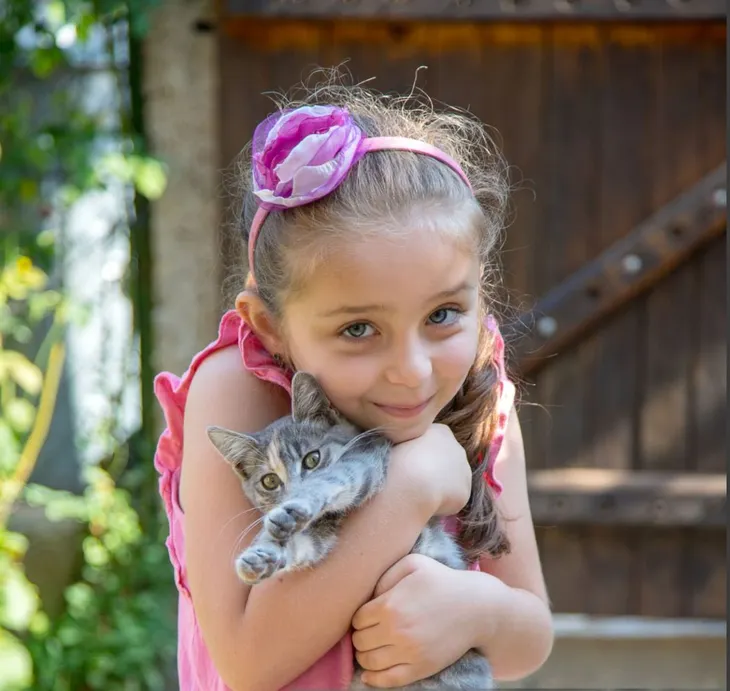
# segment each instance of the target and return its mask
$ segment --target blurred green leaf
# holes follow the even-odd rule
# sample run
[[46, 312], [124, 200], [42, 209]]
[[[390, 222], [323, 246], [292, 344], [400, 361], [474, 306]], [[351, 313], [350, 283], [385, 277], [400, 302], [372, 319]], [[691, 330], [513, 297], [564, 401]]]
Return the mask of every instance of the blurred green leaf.
[[0, 669], [2, 673], [1, 681], [3, 691], [20, 691], [30, 688], [33, 680], [33, 674], [32, 659], [26, 647], [11, 633], [0, 628]]
[[136, 188], [142, 195], [153, 201], [159, 199], [165, 191], [167, 179], [165, 171], [161, 163], [155, 159], [149, 158], [132, 157], [133, 175], [133, 180]]
[[46, 6], [45, 11], [46, 17], [48, 21], [53, 28], [57, 28], [64, 24], [66, 20], [66, 8], [64, 2], [61, 0], [51, 0]]
[[27, 400], [20, 398], [16, 398], [7, 402], [4, 408], [4, 414], [11, 427], [17, 432], [21, 434], [26, 434], [31, 428], [35, 415], [35, 407]]
[[[84, 91], [67, 78], [78, 51], [111, 65], [127, 32], [137, 37], [147, 30], [149, 13], [160, 0], [46, 0], [7, 0], [0, 11], [0, 329], [0, 492], [16, 485], [19, 458], [37, 415], [37, 398], [43, 385], [49, 345], [66, 324], [83, 325], [90, 306], [72, 302], [48, 280], [54, 275], [56, 242], [70, 207], [91, 191], [120, 183], [153, 200], [163, 195], [166, 182], [164, 166], [146, 154], [142, 137], [131, 131], [128, 95], [115, 99], [120, 111], [102, 119], [87, 110], [81, 100]], [[51, 618], [40, 607], [34, 587], [25, 580], [22, 564], [28, 540], [0, 525], [0, 685], [2, 691], [31, 687], [35, 691], [75, 691], [97, 689], [108, 691], [162, 691], [164, 682], [160, 672], [175, 655], [174, 582], [164, 540], [166, 533], [165, 516], [144, 506], [140, 496], [156, 491], [156, 477], [150, 473], [152, 449], [144, 449], [143, 459], [120, 479], [134, 490], [134, 498], [100, 467], [84, 472], [82, 496], [34, 485], [24, 487], [20, 499], [44, 510], [49, 521], [74, 521], [79, 532], [78, 555], [82, 561], [65, 594], [65, 607]], [[127, 458], [126, 444], [119, 441], [119, 426], [112, 420], [101, 423], [89, 439], [80, 439], [78, 444], [115, 449], [114, 457]], [[52, 321], [51, 333], [37, 346], [38, 324]], [[121, 123], [123, 133], [109, 135], [109, 121]], [[9, 624], [26, 629], [21, 640], [14, 636]], [[122, 66], [118, 84], [124, 89], [128, 79]], [[111, 143], [117, 153], [106, 154]], [[24, 41], [15, 41], [22, 29]]]
[[5, 573], [0, 580], [0, 599], [3, 605], [0, 609], [0, 625], [18, 631], [25, 631], [39, 606], [39, 600], [36, 588], [27, 579], [21, 567], [14, 564], [12, 568], [7, 568]]
[[0, 350], [0, 382], [6, 378], [9, 378], [13, 380], [30, 395], [35, 395], [39, 394], [42, 386], [43, 379], [43, 375], [40, 369], [22, 354], [18, 352], [6, 350]]

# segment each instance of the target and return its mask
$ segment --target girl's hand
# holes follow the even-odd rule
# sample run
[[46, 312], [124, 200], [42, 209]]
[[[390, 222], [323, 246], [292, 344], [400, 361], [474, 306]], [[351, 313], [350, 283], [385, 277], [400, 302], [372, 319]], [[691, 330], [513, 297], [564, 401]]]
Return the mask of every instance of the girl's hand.
[[463, 508], [469, 499], [471, 491], [472, 471], [463, 447], [458, 443], [449, 427], [434, 422], [421, 437], [395, 445], [391, 453], [391, 464], [398, 464], [406, 469], [413, 479], [425, 491], [427, 500], [433, 510], [432, 515], [445, 516], [455, 515]]
[[454, 662], [475, 645], [478, 636], [477, 631], [484, 632], [485, 623], [475, 621], [473, 597], [470, 593], [470, 572], [453, 570], [425, 556], [412, 554], [400, 560], [383, 575], [376, 588], [373, 599], [358, 610], [353, 619], [353, 642], [358, 662], [366, 671], [362, 680], [370, 686], [385, 688], [405, 685], [427, 677], [440, 671]]

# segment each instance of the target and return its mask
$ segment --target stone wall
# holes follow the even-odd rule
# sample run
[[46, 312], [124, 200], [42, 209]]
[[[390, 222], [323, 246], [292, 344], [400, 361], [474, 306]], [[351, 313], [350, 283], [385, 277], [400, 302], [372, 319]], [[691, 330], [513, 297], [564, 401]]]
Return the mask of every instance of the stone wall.
[[145, 41], [143, 54], [144, 72], [145, 123], [152, 152], [164, 160], [168, 167], [168, 187], [162, 198], [152, 206], [153, 320], [155, 348], [153, 364], [155, 371], [166, 370], [182, 375], [193, 354], [215, 338], [220, 306], [218, 229], [219, 221], [218, 70], [215, 32], [200, 31], [201, 22], [209, 21], [213, 15], [212, 0], [167, 0], [153, 13], [151, 30]]
[[550, 658], [536, 674], [519, 682], [499, 684], [503, 689], [581, 689], [585, 690], [630, 689], [674, 690], [687, 689], [701, 689], [719, 691], [726, 689], [726, 622], [695, 620], [662, 620], [647, 618], [594, 618], [577, 615], [555, 615], [556, 640]]

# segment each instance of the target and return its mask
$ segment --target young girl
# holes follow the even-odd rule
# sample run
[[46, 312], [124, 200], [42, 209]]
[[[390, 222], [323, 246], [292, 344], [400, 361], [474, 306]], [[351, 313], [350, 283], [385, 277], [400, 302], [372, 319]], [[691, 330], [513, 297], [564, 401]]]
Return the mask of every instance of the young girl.
[[[475, 647], [487, 654], [497, 680], [520, 679], [542, 666], [552, 646], [551, 619], [528, 502], [522, 437], [513, 405], [514, 388], [504, 371], [503, 343], [492, 314], [493, 250], [500, 233], [508, 192], [502, 162], [480, 125], [467, 116], [406, 109], [403, 101], [378, 97], [361, 88], [327, 85], [277, 111], [257, 128], [252, 143], [252, 169], [244, 171], [241, 234], [247, 247], [249, 276], [232, 309], [222, 317], [218, 338], [194, 358], [182, 379], [162, 372], [155, 387], [167, 421], [155, 458], [170, 526], [168, 546], [180, 595], [178, 662], [181, 691], [260, 691], [346, 688], [352, 676], [354, 655], [367, 671], [365, 681], [374, 687], [398, 687], [432, 675]], [[206, 437], [210, 424], [253, 433], [290, 411], [290, 377], [297, 368], [315, 374], [335, 407], [363, 428], [384, 427], [394, 443], [386, 488], [347, 520], [336, 550], [315, 569], [278, 576], [250, 589], [237, 579], [233, 559], [254, 538], [257, 517], [232, 472]], [[454, 571], [426, 557], [408, 554], [422, 528], [434, 516], [448, 517], [475, 561], [471, 571]], [[485, 503], [493, 495], [505, 520], [512, 552], [496, 560], [473, 552], [485, 535]]]

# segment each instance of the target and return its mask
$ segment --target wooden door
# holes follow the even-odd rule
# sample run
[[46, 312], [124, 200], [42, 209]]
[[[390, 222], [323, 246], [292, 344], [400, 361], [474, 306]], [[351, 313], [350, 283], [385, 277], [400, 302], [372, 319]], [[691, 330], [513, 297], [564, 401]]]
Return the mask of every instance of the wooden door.
[[271, 106], [261, 91], [287, 88], [307, 74], [309, 66], [338, 64], [345, 60], [357, 80], [375, 77], [374, 88], [407, 92], [420, 65], [419, 82], [435, 100], [470, 109], [498, 131], [515, 180], [515, 217], [506, 232], [503, 263], [509, 297], [508, 322], [512, 368], [519, 379], [532, 502], [547, 582], [556, 612], [725, 618], [725, 467], [726, 331], [725, 178], [725, 25], [692, 17], [674, 23], [555, 22], [431, 21], [371, 17], [368, 21], [332, 16], [333, 3], [299, 3], [302, 18], [262, 18], [261, 14], [297, 13], [294, 4], [257, 3], [268, 10], [243, 16], [233, 0], [221, 16], [222, 165], [227, 166]]

